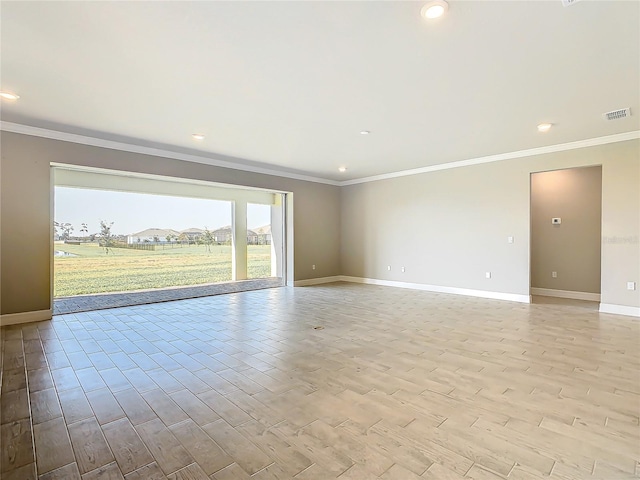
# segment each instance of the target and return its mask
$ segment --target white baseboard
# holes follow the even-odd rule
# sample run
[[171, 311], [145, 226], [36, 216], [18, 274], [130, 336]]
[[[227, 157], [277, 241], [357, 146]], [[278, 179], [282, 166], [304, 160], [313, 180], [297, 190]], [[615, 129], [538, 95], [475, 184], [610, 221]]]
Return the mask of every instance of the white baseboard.
[[584, 292], [570, 291], [532, 287], [531, 288], [531, 295], [537, 295], [551, 297], [572, 299], [599, 302], [601, 298], [600, 294]]
[[5, 326], [26, 323], [40, 321], [51, 320], [52, 316], [52, 312], [51, 308], [46, 310], [34, 311], [0, 315], [0, 326]]
[[296, 287], [300, 287], [316, 285], [330, 283], [337, 282], [341, 281], [341, 276], [332, 276], [328, 277], [325, 277], [310, 279], [294, 281], [293, 286]]
[[530, 295], [513, 294], [507, 293], [477, 290], [453, 287], [440, 286], [424, 284], [392, 281], [360, 277], [340, 276], [340, 280], [348, 282], [378, 285], [419, 290], [441, 293], [455, 294], [469, 296], [517, 302], [522, 303], [531, 303]]
[[602, 313], [608, 313], [622, 315], [632, 316], [636, 317], [640, 317], [640, 307], [636, 307], [601, 303], [598, 310]]

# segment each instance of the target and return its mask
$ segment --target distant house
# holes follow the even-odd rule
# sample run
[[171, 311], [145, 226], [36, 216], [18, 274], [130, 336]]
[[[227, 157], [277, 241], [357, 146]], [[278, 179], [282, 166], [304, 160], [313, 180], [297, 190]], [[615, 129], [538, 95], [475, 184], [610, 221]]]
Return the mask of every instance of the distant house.
[[189, 243], [195, 243], [204, 235], [204, 231], [205, 230], [193, 227], [181, 231], [179, 235], [180, 237], [184, 238], [183, 235], [186, 236]]
[[[247, 229], [247, 245], [268, 245], [271, 241], [271, 235], [270, 226], [265, 226], [255, 230]], [[232, 227], [228, 225], [213, 231], [212, 233], [215, 243], [222, 244], [232, 243]]]
[[[169, 242], [166, 236], [171, 236], [171, 242], [181, 242], [196, 243], [204, 237], [205, 230], [194, 227], [180, 231], [170, 229], [150, 228], [127, 236], [126, 240], [128, 244], [143, 243], [165, 243]], [[267, 245], [271, 244], [271, 226], [267, 225], [253, 230], [247, 230], [247, 245]], [[211, 232], [213, 238], [213, 242], [219, 244], [231, 244], [232, 240], [232, 227], [228, 225]]]
[[247, 229], [247, 244], [250, 245], [257, 245], [260, 237], [259, 234], [252, 230]]
[[131, 244], [147, 242], [156, 243], [163, 243], [168, 242], [167, 236], [173, 237], [171, 241], [176, 241], [181, 232], [171, 229], [150, 228], [140, 232], [134, 233], [127, 236], [127, 243]]
[[271, 225], [267, 225], [253, 229], [257, 236], [257, 240], [255, 244], [264, 245], [270, 245], [272, 238]]
[[232, 239], [232, 230], [230, 224], [229, 226], [225, 226], [215, 230], [212, 232], [213, 238], [215, 243], [222, 244], [231, 243]]

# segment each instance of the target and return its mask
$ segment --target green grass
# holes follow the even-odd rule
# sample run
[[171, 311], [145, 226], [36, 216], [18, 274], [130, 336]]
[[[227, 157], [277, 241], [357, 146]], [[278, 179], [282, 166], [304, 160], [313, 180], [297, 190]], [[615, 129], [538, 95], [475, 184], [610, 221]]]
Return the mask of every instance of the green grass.
[[[181, 246], [167, 247], [158, 246], [156, 251], [135, 250], [114, 248], [107, 255], [104, 249], [93, 243], [78, 245], [55, 244], [54, 249], [78, 255], [74, 257], [54, 257], [54, 297], [88, 294], [172, 287], [231, 281], [231, 246], [211, 246], [209, 253], [205, 246]], [[269, 278], [271, 270], [270, 246], [248, 246], [248, 278]]]

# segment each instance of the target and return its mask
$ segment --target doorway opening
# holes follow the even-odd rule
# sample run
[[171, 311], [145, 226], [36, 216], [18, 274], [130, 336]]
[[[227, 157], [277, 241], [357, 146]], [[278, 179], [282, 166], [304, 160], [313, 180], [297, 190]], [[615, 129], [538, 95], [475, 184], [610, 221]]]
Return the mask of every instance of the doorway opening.
[[285, 282], [285, 193], [236, 187], [157, 176], [140, 176], [59, 166], [53, 168], [54, 220], [52, 227], [53, 296], [55, 313], [66, 313], [173, 300], [255, 289], [283, 286]]
[[532, 295], [599, 302], [601, 289], [602, 166], [592, 166], [532, 173], [530, 178], [531, 184], [531, 252], [530, 256], [531, 290]]

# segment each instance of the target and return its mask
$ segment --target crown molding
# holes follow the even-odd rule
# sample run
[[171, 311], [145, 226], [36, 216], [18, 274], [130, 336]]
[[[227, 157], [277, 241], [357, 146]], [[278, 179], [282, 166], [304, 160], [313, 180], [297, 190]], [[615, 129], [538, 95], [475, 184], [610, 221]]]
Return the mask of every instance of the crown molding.
[[545, 154], [565, 151], [637, 139], [640, 139], [640, 130], [542, 147], [498, 154], [400, 171], [384, 174], [343, 181], [337, 181], [319, 177], [292, 173], [276, 169], [272, 169], [239, 164], [211, 157], [180, 153], [162, 149], [120, 142], [36, 127], [4, 121], [0, 121], [0, 130], [51, 139], [110, 149], [193, 162], [237, 170], [337, 186], [346, 186], [426, 173], [443, 170]]
[[341, 182], [313, 176], [293, 173], [279, 170], [239, 164], [206, 156], [181, 153], [163, 149], [143, 146], [82, 135], [63, 132], [4, 121], [0, 121], [0, 130], [15, 133], [85, 145], [159, 157], [193, 162], [248, 172], [275, 176], [330, 185], [339, 186]]
[[552, 153], [619, 142], [636, 139], [640, 139], [640, 130], [600, 137], [542, 147], [487, 156], [447, 163], [407, 170], [350, 180], [340, 182], [340, 186], [345, 186], [371, 182], [444, 170], [500, 161]]

